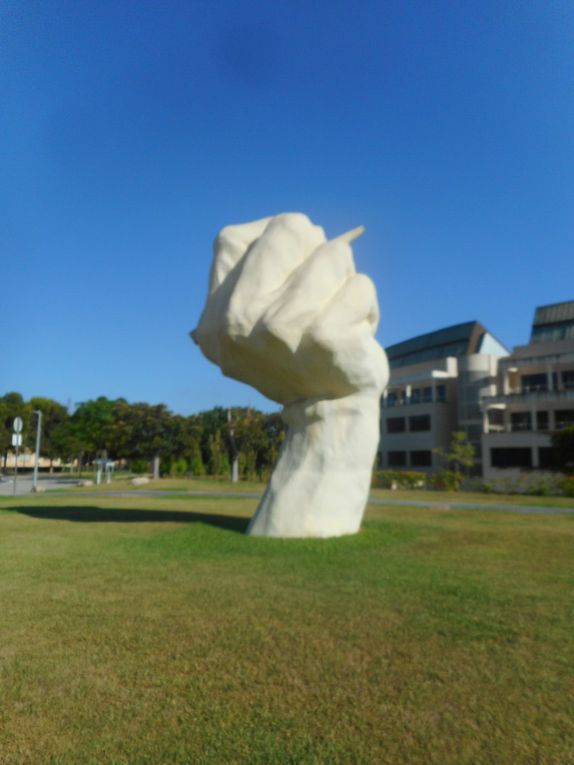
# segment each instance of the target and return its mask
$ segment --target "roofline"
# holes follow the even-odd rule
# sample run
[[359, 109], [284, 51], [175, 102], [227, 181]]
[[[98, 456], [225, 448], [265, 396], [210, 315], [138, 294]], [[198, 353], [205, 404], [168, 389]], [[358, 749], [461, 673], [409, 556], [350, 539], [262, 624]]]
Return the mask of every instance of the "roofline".
[[479, 324], [485, 332], [487, 330], [477, 321], [469, 321], [465, 322], [462, 322], [426, 332], [406, 339], [385, 347], [388, 352], [393, 348], [399, 345], [426, 337], [433, 334], [458, 328], [464, 326]]
[[[465, 326], [473, 326], [472, 330], [469, 335], [468, 340], [468, 344], [471, 349], [476, 346], [479, 338], [482, 334], [487, 333], [492, 336], [497, 343], [510, 354], [511, 349], [481, 323], [477, 320], [472, 321], [462, 322], [418, 335], [385, 347], [387, 353], [397, 346], [441, 332], [459, 328]], [[469, 353], [476, 353], [476, 351], [469, 350]], [[435, 345], [442, 345], [442, 343], [438, 343]], [[403, 355], [408, 355], [409, 351]]]
[[548, 304], [537, 306], [534, 308], [535, 312], [540, 309], [544, 309], [553, 307], [557, 307], [563, 305], [570, 304], [574, 303], [574, 300], [570, 300], [560, 301], [560, 302]]

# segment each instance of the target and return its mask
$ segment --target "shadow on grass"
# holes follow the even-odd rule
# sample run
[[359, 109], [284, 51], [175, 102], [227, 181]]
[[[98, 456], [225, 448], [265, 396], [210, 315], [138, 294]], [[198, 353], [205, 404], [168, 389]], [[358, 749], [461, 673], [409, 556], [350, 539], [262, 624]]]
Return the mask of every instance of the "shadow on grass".
[[163, 511], [138, 509], [134, 510], [127, 510], [123, 508], [104, 508], [95, 506], [79, 507], [62, 507], [38, 506], [7, 508], [34, 518], [50, 520], [62, 520], [75, 522], [92, 523], [112, 522], [121, 523], [201, 523], [240, 533], [245, 533], [250, 519], [243, 517], [185, 511]]

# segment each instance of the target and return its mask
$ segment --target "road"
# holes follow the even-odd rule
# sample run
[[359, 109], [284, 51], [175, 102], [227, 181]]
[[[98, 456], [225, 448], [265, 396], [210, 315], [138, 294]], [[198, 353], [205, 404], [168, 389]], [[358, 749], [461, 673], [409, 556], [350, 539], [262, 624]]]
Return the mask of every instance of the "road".
[[[38, 479], [38, 485], [40, 489], [49, 490], [70, 488], [77, 485], [77, 480], [68, 477], [60, 476], [50, 476], [40, 475]], [[28, 472], [17, 477], [16, 488], [16, 496], [24, 496], [32, 493], [33, 479]], [[0, 496], [14, 496], [14, 480], [12, 475], [7, 477], [0, 477]]]

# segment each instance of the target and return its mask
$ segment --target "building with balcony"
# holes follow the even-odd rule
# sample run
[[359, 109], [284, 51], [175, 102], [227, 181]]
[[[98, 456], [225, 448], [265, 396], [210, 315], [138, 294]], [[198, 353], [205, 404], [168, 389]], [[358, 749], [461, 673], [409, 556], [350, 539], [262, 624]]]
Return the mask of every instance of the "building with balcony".
[[512, 354], [500, 360], [498, 366], [496, 392], [482, 396], [483, 424], [482, 449], [483, 474], [485, 478], [495, 477], [503, 468], [551, 468], [553, 461], [550, 435], [553, 431], [574, 424], [574, 301], [538, 307], [535, 312], [529, 345], [515, 347]]
[[510, 353], [480, 322], [472, 321], [431, 332], [386, 348], [391, 373], [389, 385], [383, 395], [381, 405], [381, 440], [379, 450], [379, 466], [384, 469], [407, 469], [429, 471], [441, 467], [441, 460], [433, 450], [439, 448], [448, 449], [453, 431], [463, 430], [475, 449], [477, 473], [481, 471], [483, 420], [480, 397], [495, 394], [499, 359]]

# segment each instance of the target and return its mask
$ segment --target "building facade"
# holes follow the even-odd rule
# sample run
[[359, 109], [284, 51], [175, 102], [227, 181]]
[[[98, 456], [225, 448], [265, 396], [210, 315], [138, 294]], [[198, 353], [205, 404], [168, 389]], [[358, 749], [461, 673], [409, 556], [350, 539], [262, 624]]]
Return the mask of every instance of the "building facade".
[[551, 446], [551, 433], [574, 423], [574, 300], [536, 308], [529, 344], [515, 348], [511, 355], [500, 360], [498, 367], [496, 393], [482, 397], [483, 423], [482, 450], [483, 473], [485, 478], [493, 477], [505, 469], [552, 468], [553, 454]]
[[409, 469], [429, 472], [444, 467], [435, 449], [448, 450], [453, 432], [463, 431], [475, 449], [475, 474], [489, 479], [509, 470], [553, 468], [554, 460], [551, 439], [552, 432], [574, 424], [574, 300], [536, 308], [529, 344], [515, 348], [512, 353], [478, 322], [467, 322], [416, 337], [386, 348], [390, 367], [390, 382], [381, 400], [381, 437], [378, 459], [379, 467], [385, 469]]
[[420, 471], [431, 471], [441, 467], [441, 459], [434, 450], [438, 448], [448, 449], [453, 431], [463, 430], [475, 449], [477, 473], [481, 471], [483, 420], [480, 397], [496, 393], [497, 362], [509, 352], [482, 324], [473, 321], [431, 332], [391, 346], [386, 349], [390, 367], [390, 381], [381, 401], [381, 439], [379, 451], [379, 466], [384, 469], [410, 469]]

